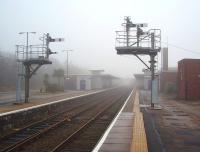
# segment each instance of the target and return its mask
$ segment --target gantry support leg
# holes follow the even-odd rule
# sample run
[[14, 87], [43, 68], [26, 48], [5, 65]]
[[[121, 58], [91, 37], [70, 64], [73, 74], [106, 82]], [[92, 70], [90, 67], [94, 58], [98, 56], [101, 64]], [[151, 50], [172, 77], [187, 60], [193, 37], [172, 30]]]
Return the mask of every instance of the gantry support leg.
[[30, 77], [31, 78], [34, 73], [35, 75], [35, 73], [42, 65], [43, 64], [38, 64], [35, 68], [31, 70], [31, 64], [24, 64], [25, 68], [25, 103], [28, 103], [29, 101], [29, 90], [30, 86], [29, 88], [30, 81]]
[[30, 66], [29, 65], [25, 65], [25, 103], [28, 103], [29, 101], [29, 86], [30, 72]]
[[150, 65], [151, 73], [151, 107], [154, 108], [153, 97], [153, 82], [155, 78], [155, 69], [154, 71], [156, 60], [155, 62], [155, 57], [156, 55], [155, 54], [151, 54], [150, 57], [150, 63], [151, 67]]

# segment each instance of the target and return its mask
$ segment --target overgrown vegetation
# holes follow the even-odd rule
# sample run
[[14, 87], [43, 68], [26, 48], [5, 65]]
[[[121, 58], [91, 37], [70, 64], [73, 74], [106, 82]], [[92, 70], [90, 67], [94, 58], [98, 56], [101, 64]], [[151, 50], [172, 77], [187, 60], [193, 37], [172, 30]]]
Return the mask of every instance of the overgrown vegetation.
[[5, 91], [9, 89], [9, 90], [13, 90], [15, 89], [16, 79], [17, 74], [16, 73], [16, 63], [14, 55], [6, 53], [0, 52], [0, 90]]
[[56, 77], [58, 81], [58, 84], [57, 84], [60, 88], [61, 86], [61, 79], [64, 79], [64, 70], [62, 69], [55, 69], [53, 73], [53, 77]]
[[64, 82], [64, 70], [60, 68], [61, 69], [55, 69], [52, 75], [52, 77], [53, 77], [57, 78], [57, 84], [54, 83], [50, 83], [49, 78], [50, 80], [49, 74], [45, 73], [44, 76], [44, 81], [43, 81], [45, 88], [44, 87], [46, 93], [47, 92], [51, 92], [53, 93], [59, 91], [64, 91], [64, 87], [63, 83], [61, 84], [62, 79]]
[[[45, 65], [41, 67], [31, 79], [30, 82], [30, 88], [33, 89], [37, 89], [41, 91], [45, 90], [44, 91], [46, 92], [46, 90], [50, 91], [59, 90], [63, 90], [63, 83], [61, 82], [64, 78], [64, 74], [66, 69], [66, 65], [64, 63], [60, 63], [58, 60], [52, 58], [51, 61], [54, 63], [50, 65]], [[17, 78], [17, 66], [15, 56], [14, 54], [3, 52], [0, 49], [0, 91], [6, 91], [15, 90]], [[77, 74], [84, 73], [88, 70], [85, 70], [74, 65], [70, 65], [70, 73]], [[45, 88], [43, 89], [41, 90], [41, 88]]]

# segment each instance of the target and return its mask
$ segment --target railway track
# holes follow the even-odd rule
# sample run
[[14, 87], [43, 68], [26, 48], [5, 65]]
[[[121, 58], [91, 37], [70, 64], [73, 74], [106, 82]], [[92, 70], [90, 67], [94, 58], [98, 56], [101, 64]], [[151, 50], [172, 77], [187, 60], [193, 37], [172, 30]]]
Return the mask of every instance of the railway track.
[[[9, 136], [4, 138], [0, 142], [1, 150], [3, 146], [2, 152], [30, 151], [45, 151], [49, 151], [58, 147], [59, 143], [61, 143], [67, 139], [70, 140], [80, 132], [77, 130], [82, 130], [85, 128], [99, 117], [117, 101], [122, 103], [125, 99], [127, 95], [128, 97], [127, 89], [123, 89], [122, 93], [118, 95], [115, 94], [120, 91], [119, 90], [110, 90], [110, 91], [98, 94], [94, 97], [86, 98], [85, 103], [81, 100], [77, 102], [74, 101], [68, 104], [70, 105], [65, 112], [60, 112], [62, 113], [49, 117], [49, 118], [36, 123], [32, 124]], [[52, 143], [53, 140], [55, 144]]]
[[[41, 135], [43, 131], [48, 132], [46, 131], [54, 128], [60, 124], [66, 121], [67, 121], [71, 120], [68, 118], [77, 112], [76, 111], [83, 109], [89, 105], [91, 104], [95, 104], [96, 103], [94, 99], [93, 100], [89, 100], [89, 98], [87, 97], [81, 100], [75, 101], [74, 100], [69, 102], [69, 107], [66, 107], [66, 111], [60, 113], [55, 115], [52, 115], [47, 118], [37, 122], [35, 122], [23, 128], [22, 128], [15, 132], [7, 136], [6, 136], [0, 140], [0, 146], [1, 152], [8, 151], [17, 146], [18, 146], [26, 141], [31, 140], [31, 138], [36, 137], [39, 135]], [[96, 96], [101, 97], [99, 94]]]
[[65, 139], [50, 152], [71, 152], [75, 151], [84, 152], [88, 152], [92, 151], [98, 140], [102, 135], [102, 134], [109, 124], [115, 115], [119, 108], [122, 104], [122, 100], [119, 100], [125, 98], [121, 97], [115, 102], [109, 104], [99, 111], [96, 115], [91, 118], [86, 122], [79, 127], [76, 131], [67, 138]]

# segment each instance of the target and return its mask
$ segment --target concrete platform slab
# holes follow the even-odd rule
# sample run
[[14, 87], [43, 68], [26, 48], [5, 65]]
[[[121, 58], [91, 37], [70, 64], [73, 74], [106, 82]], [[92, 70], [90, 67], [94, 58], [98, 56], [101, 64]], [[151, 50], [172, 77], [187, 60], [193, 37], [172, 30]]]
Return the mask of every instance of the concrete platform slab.
[[108, 133], [106, 131], [106, 138], [104, 135], [102, 139], [93, 151], [94, 152], [131, 152], [148, 152], [146, 137], [143, 120], [143, 116], [141, 112], [140, 113], [139, 98], [138, 92], [134, 93], [136, 94], [131, 94], [129, 97], [128, 102], [126, 102], [126, 108], [128, 104], [129, 105], [133, 105], [132, 110], [130, 110], [130, 107], [125, 109], [122, 108], [117, 117], [116, 117], [113, 125], [111, 125], [111, 128]]
[[103, 144], [99, 150], [99, 152], [114, 152], [112, 151], [119, 152], [129, 152], [130, 150], [132, 139], [132, 134], [133, 122], [134, 114], [130, 112], [127, 113], [127, 112], [124, 113], [122, 112], [111, 130]]
[[130, 129], [131, 131], [132, 127], [117, 127], [117, 126], [111, 130], [110, 133], [121, 133], [119, 132], [126, 133], [126, 132], [130, 133]]
[[130, 152], [130, 144], [120, 143], [118, 144], [103, 144], [100, 150], [98, 151], [101, 152]]
[[110, 144], [123, 144], [124, 143], [129, 144], [130, 143], [130, 139], [128, 138], [122, 138], [124, 139], [116, 138], [107, 138], [105, 142], [105, 143]]

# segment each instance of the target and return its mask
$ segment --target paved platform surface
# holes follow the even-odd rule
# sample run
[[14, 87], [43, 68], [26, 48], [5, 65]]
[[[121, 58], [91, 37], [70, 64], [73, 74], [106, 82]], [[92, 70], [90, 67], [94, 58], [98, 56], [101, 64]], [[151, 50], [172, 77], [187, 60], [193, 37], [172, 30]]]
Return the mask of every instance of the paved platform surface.
[[49, 103], [54, 101], [64, 99], [73, 97], [86, 94], [91, 93], [98, 91], [99, 90], [91, 90], [89, 91], [69, 91], [58, 93], [42, 93], [36, 92], [32, 93], [31, 97], [30, 98], [30, 102], [28, 103], [16, 104], [18, 105], [14, 104], [13, 105], [14, 101], [13, 97], [15, 96], [13, 91], [13, 93], [0, 94], [0, 113], [8, 112], [21, 109], [30, 107], [40, 105], [45, 103]]
[[99, 152], [130, 152], [131, 144], [132, 140], [132, 136], [133, 120], [134, 114], [130, 112], [122, 112], [107, 137], [100, 149]]
[[200, 101], [182, 101], [173, 99], [171, 96], [166, 97], [160, 96], [159, 101], [159, 106], [156, 107], [162, 107], [161, 109], [159, 108], [154, 109], [150, 108], [150, 92], [140, 91], [140, 93], [136, 93], [135, 96], [131, 96], [124, 109], [121, 113], [101, 145], [98, 152], [129, 152], [127, 151], [136, 152], [200, 152]]
[[127, 100], [126, 104], [124, 106], [121, 110], [116, 118], [108, 129], [105, 133], [102, 139], [93, 151], [94, 152], [131, 152], [148, 152], [146, 137], [142, 113], [140, 111], [139, 100], [139, 96], [138, 92], [132, 92], [132, 93]]
[[[200, 101], [186, 101], [176, 100], [169, 96], [160, 96], [159, 104], [162, 108], [162, 110], [152, 110], [148, 108], [141, 108], [144, 116], [144, 120], [148, 143], [149, 152], [200, 152]], [[141, 94], [140, 99], [141, 104], [148, 104], [150, 103], [148, 95], [150, 94], [145, 91], [140, 91]]]

